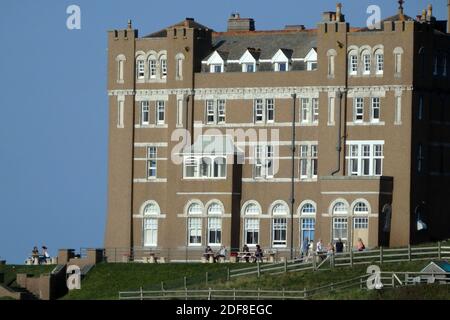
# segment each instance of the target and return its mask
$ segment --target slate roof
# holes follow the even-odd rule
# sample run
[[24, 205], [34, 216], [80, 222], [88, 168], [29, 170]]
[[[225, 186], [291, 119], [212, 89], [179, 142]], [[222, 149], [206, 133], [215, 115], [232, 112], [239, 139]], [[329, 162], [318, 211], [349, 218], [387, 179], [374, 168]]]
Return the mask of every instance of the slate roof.
[[213, 47], [210, 55], [203, 60], [207, 60], [214, 51], [218, 50], [223, 53], [228, 52], [228, 60], [239, 60], [248, 48], [260, 49], [259, 55], [259, 59], [271, 59], [278, 50], [282, 49], [285, 54], [290, 58], [304, 58], [311, 49], [317, 46], [317, 37], [316, 32], [307, 31], [285, 32], [273, 32], [257, 31], [253, 32], [235, 32], [213, 33]]
[[199, 23], [194, 20], [190, 18], [186, 18], [186, 19], [180, 22], [163, 29], [159, 31], [155, 32], [143, 37], [144, 38], [146, 38], [167, 37], [167, 28], [180, 27], [192, 28], [201, 29], [207, 29], [212, 30], [212, 29]]

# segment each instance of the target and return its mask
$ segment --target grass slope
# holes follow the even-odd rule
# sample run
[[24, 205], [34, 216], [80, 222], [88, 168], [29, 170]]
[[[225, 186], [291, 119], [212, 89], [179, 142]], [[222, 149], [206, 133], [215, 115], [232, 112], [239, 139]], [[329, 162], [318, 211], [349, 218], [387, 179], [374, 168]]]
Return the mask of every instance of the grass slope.
[[[331, 270], [296, 272], [274, 276], [264, 275], [258, 279], [256, 276], [240, 277], [231, 281], [226, 281], [226, 268], [243, 268], [245, 264], [167, 264], [163, 265], [153, 264], [99, 264], [93, 269], [82, 282], [82, 289], [70, 292], [64, 299], [118, 299], [118, 291], [135, 291], [142, 287], [148, 290], [160, 290], [162, 280], [166, 289], [180, 289], [184, 287], [183, 277], [187, 276], [187, 287], [194, 289], [212, 288], [217, 289], [225, 288], [281, 290], [300, 290], [313, 288], [365, 274], [368, 265], [357, 266], [350, 268], [336, 268]], [[423, 293], [416, 292], [419, 287], [401, 289], [401, 296], [391, 290], [384, 290], [380, 292], [362, 292], [358, 290], [337, 293], [326, 296], [318, 296], [317, 299], [388, 299], [398, 297], [413, 297], [422, 296], [432, 298], [445, 298], [448, 293], [443, 289], [439, 289], [434, 296], [435, 289], [431, 287], [425, 287]], [[393, 263], [385, 264], [381, 267], [383, 271], [420, 271], [428, 262], [424, 261], [414, 262]], [[206, 284], [206, 271], [209, 275], [209, 282]]]

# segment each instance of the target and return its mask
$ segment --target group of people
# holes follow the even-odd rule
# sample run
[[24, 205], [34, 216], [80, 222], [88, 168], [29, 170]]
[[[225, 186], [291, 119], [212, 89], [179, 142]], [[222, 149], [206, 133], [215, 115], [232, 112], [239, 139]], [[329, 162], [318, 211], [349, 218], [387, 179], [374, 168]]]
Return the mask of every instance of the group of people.
[[[315, 253], [323, 257], [324, 254], [328, 255], [332, 255], [335, 253], [342, 253], [344, 250], [344, 243], [340, 237], [334, 244], [330, 243], [325, 247], [320, 238], [316, 244], [316, 248]], [[313, 240], [306, 238], [302, 245], [301, 252], [301, 258], [305, 259], [312, 256], [314, 251], [314, 244]], [[360, 237], [357, 242], [356, 249], [358, 251], [365, 251], [365, 245]]]
[[227, 255], [227, 250], [225, 246], [221, 246], [221, 248], [215, 253], [210, 246], [207, 246], [206, 248], [203, 256], [208, 260], [212, 257], [214, 262], [221, 260], [219, 259], [221, 258], [225, 259]]
[[42, 264], [46, 263], [50, 260], [50, 256], [48, 252], [48, 248], [46, 246], [42, 246], [42, 252], [40, 253], [37, 246], [34, 246], [33, 251], [32, 249], [31, 257], [34, 263], [35, 260], [36, 262], [37, 260], [38, 264]]
[[[262, 250], [260, 245], [258, 244], [256, 247], [252, 261], [253, 262], [258, 262], [256, 261], [263, 262], [263, 250]], [[243, 253], [243, 257], [247, 263], [251, 260], [250, 259], [252, 256], [248, 247], [247, 244], [244, 244], [242, 251]]]

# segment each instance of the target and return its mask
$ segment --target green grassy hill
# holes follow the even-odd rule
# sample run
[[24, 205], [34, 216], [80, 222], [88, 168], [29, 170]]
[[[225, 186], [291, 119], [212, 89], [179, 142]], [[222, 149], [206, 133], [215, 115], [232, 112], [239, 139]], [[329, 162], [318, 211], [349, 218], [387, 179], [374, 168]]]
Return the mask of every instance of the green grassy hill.
[[[331, 283], [349, 279], [366, 273], [367, 265], [357, 266], [350, 268], [335, 268], [331, 270], [296, 272], [278, 275], [264, 275], [259, 278], [255, 276], [242, 277], [226, 282], [227, 268], [243, 268], [246, 264], [168, 264], [164, 265], [152, 264], [99, 264], [92, 270], [82, 282], [82, 289], [73, 291], [62, 299], [118, 299], [118, 291], [137, 291], [141, 286], [146, 290], [160, 290], [162, 280], [165, 289], [184, 289], [184, 276], [187, 276], [187, 288], [196, 289], [212, 288], [217, 289], [229, 289], [233, 288], [246, 289], [291, 290], [300, 290], [313, 288]], [[395, 289], [390, 289], [374, 292], [361, 291], [357, 289], [328, 295], [317, 296], [316, 299], [416, 299], [423, 297], [425, 299], [450, 299], [449, 286], [442, 286], [438, 288], [434, 286], [418, 286], [409, 288]], [[382, 265], [382, 271], [419, 271], [428, 263], [428, 261], [392, 263]], [[206, 272], [208, 272], [209, 280], [206, 284]]]

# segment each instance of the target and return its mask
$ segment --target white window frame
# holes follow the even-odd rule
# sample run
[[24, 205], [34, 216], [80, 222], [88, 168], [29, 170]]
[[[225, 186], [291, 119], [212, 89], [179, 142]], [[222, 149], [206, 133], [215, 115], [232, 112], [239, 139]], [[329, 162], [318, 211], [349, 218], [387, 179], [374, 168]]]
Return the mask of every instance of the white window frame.
[[167, 77], [167, 71], [168, 73], [167, 64], [167, 58], [165, 55], [161, 57], [159, 61], [160, 61], [161, 78], [164, 79], [168, 78]]
[[[348, 241], [349, 234], [348, 221], [348, 217], [346, 216], [336, 216], [338, 217], [333, 217], [332, 222], [332, 236], [334, 241], [338, 240], [339, 238], [344, 241]], [[338, 232], [337, 231], [339, 230], [339, 234], [337, 234]]]
[[[157, 247], [158, 241], [158, 219], [154, 217], [151, 216], [153, 215], [144, 215], [143, 226], [143, 237], [144, 247]], [[150, 233], [150, 236], [148, 236], [148, 233]]]
[[156, 79], [157, 77], [157, 62], [156, 58], [152, 57], [148, 59], [149, 71], [149, 79]]
[[[153, 146], [149, 146], [148, 148], [147, 146], [147, 179], [156, 179], [157, 177], [157, 147]], [[154, 174], [151, 174], [152, 170], [154, 170]]]
[[[223, 73], [224, 71], [224, 65], [222, 64], [211, 64], [210, 67], [210, 73]], [[217, 68], [219, 69], [216, 69]]]
[[363, 65], [363, 75], [370, 75], [371, 73], [371, 58], [372, 60], [370, 53], [366, 52], [365, 51], [362, 55]]
[[384, 54], [380, 52], [379, 52], [375, 54], [376, 66], [376, 74], [378, 75], [382, 75], [384, 72]]
[[[142, 101], [141, 104], [141, 125], [146, 126], [150, 124], [150, 105], [149, 101]], [[147, 118], [146, 120], [144, 119]]]
[[[276, 248], [278, 247], [282, 247], [283, 248], [287, 246], [287, 217], [285, 216], [275, 216], [275, 214], [272, 220], [272, 246]], [[277, 237], [277, 231], [278, 233], [278, 239], [276, 239]], [[283, 237], [283, 233], [284, 231], [284, 235]]]
[[254, 123], [264, 123], [265, 121], [264, 102], [264, 100], [262, 99], [255, 99], [254, 102]]
[[357, 75], [358, 73], [358, 55], [355, 53], [350, 53], [349, 56], [349, 74], [352, 75]]
[[[258, 243], [259, 245], [260, 237], [260, 219], [257, 217], [246, 216], [244, 219], [244, 243], [250, 247], [255, 247]], [[253, 234], [254, 243], [252, 242], [248, 242], [248, 235], [249, 233]], [[255, 237], [255, 233], [256, 235], [256, 240]]]
[[[249, 73], [257, 72], [256, 71], [256, 63], [252, 63], [246, 62], [247, 63], [242, 63], [242, 72]], [[254, 70], [249, 70], [249, 68], [250, 67]]]
[[145, 61], [142, 57], [138, 57], [136, 61], [136, 75], [138, 80], [142, 80], [145, 79]]
[[[380, 122], [381, 114], [381, 98], [379, 97], [372, 97], [371, 100], [371, 122], [375, 123], [379, 123]], [[378, 114], [377, 118], [375, 115], [375, 114], [377, 110]]]
[[156, 104], [156, 124], [159, 125], [164, 125], [165, 123], [165, 101], [157, 101]]
[[[346, 159], [348, 168], [347, 176], [383, 176], [384, 150], [384, 141], [364, 140], [366, 141], [347, 141], [347, 146], [348, 154], [346, 155]], [[367, 172], [364, 172], [364, 168], [363, 164], [367, 162], [369, 167]], [[375, 169], [378, 168], [378, 164], [380, 167], [380, 171], [378, 174]]]
[[275, 108], [274, 99], [265, 99], [266, 117], [266, 122], [269, 123], [274, 123], [275, 121]]
[[319, 122], [319, 99], [317, 98], [313, 98], [311, 99], [312, 119], [312, 123], [314, 124], [318, 124]]
[[254, 174], [253, 172], [254, 179], [272, 179], [274, 176], [274, 146], [270, 144], [259, 144], [255, 146], [254, 153]]
[[216, 116], [214, 100], [206, 100], [206, 124], [216, 124]]
[[362, 97], [355, 97], [354, 99], [353, 118], [354, 123], [360, 123], [364, 122], [364, 98]]
[[[227, 177], [227, 159], [226, 155], [190, 155], [184, 157], [183, 162], [183, 179], [188, 180], [225, 180]], [[188, 176], [187, 174], [188, 170], [186, 169], [189, 167], [193, 168], [194, 176]], [[219, 174], [221, 171], [224, 175], [216, 175], [216, 170]], [[205, 167], [207, 170], [205, 171]]]
[[318, 143], [313, 143], [301, 142], [299, 149], [299, 175], [300, 179], [305, 180], [309, 179], [316, 180], [318, 176]]

